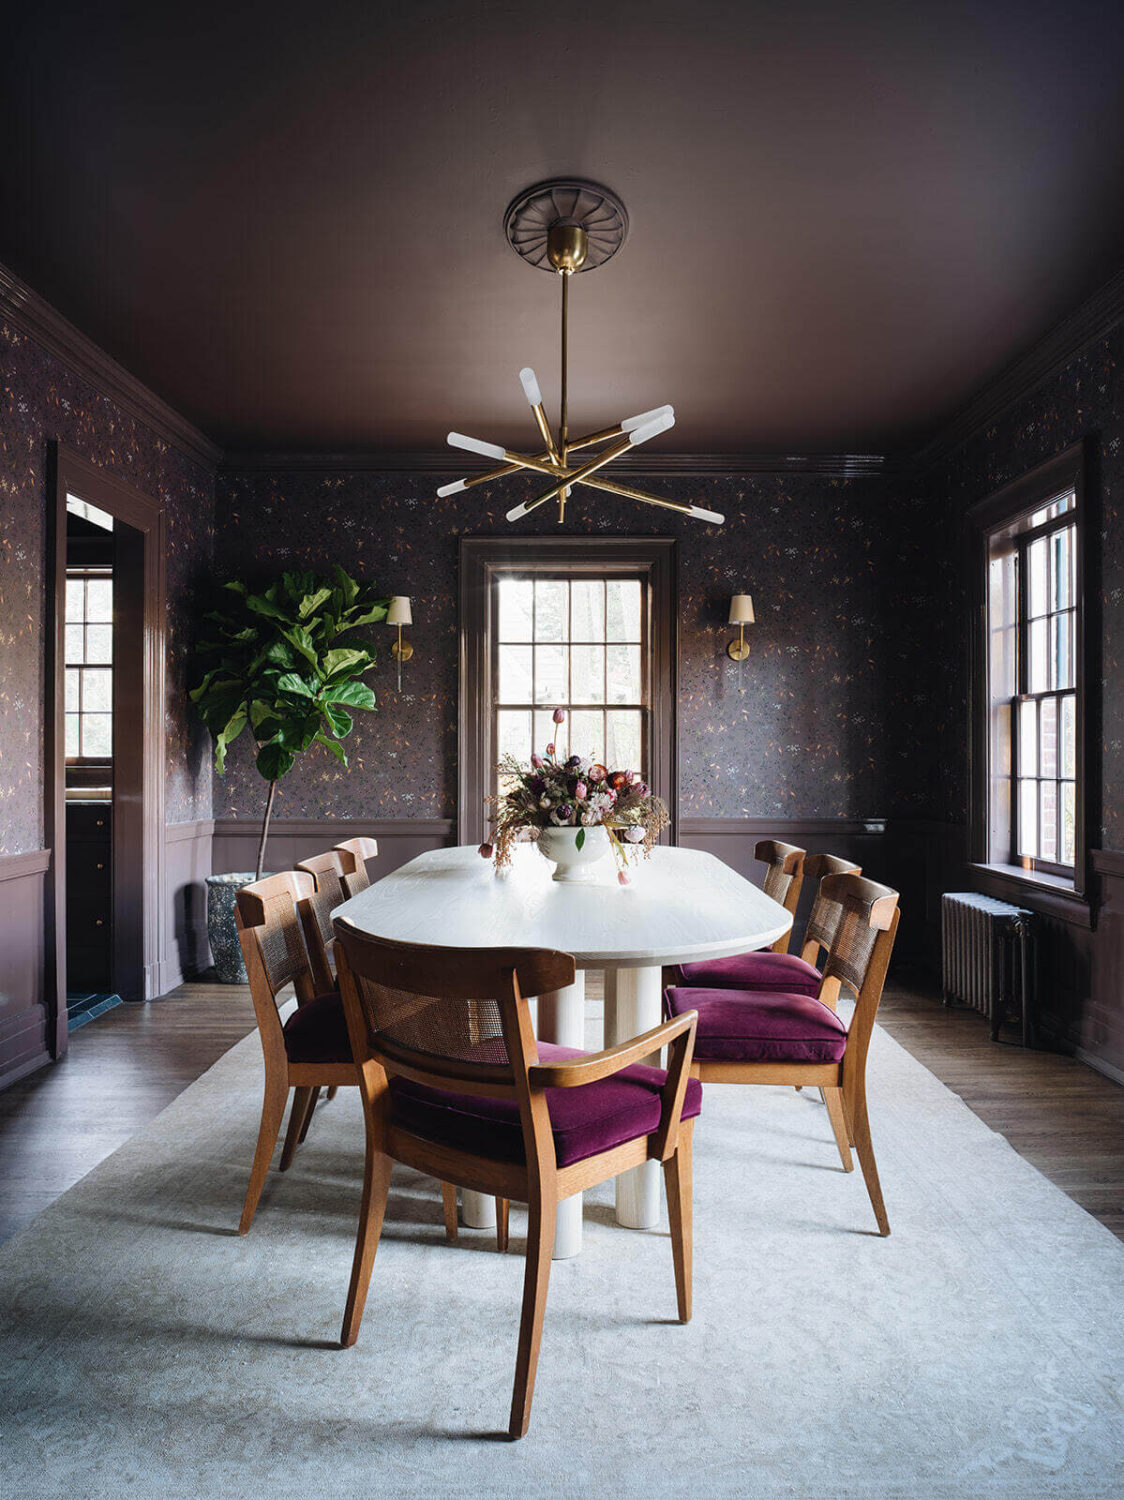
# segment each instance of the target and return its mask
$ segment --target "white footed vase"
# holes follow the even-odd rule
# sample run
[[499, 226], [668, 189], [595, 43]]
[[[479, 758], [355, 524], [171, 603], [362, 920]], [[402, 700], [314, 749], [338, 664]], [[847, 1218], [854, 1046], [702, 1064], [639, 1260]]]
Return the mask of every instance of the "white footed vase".
[[[612, 852], [609, 837], [604, 826], [598, 825], [584, 828], [562, 827], [542, 829], [536, 842], [539, 852], [556, 866], [552, 879], [564, 883], [592, 883], [598, 880], [597, 864]], [[577, 847], [578, 834], [584, 832], [585, 837], [580, 848]]]

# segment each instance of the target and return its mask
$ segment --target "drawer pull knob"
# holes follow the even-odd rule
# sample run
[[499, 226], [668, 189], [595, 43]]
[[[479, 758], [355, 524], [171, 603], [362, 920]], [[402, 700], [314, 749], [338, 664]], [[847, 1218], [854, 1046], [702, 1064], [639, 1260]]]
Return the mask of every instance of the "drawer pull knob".
[[96, 919], [95, 925], [100, 927], [104, 924], [102, 919]]
[[95, 869], [100, 870], [104, 869], [104, 863], [98, 862]]

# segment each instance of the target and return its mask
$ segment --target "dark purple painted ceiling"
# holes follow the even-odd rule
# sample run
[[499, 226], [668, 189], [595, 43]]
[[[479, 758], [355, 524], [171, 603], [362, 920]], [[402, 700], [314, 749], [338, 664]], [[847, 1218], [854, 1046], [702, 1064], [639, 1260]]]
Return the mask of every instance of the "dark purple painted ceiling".
[[557, 284], [516, 259], [502, 238], [502, 210], [519, 189], [551, 175], [585, 175], [613, 186], [631, 211], [631, 239], [613, 262], [573, 285], [573, 424], [594, 426], [670, 399], [680, 422], [659, 446], [684, 452], [883, 450], [921, 435], [1124, 263], [1124, 8], [1117, 3], [750, 3], [454, 4], [423, 0], [397, 4], [55, 5], [27, 0], [0, 62], [0, 259], [216, 441], [242, 448], [435, 448], [449, 426], [516, 443], [530, 431], [516, 371], [530, 361], [555, 400]]

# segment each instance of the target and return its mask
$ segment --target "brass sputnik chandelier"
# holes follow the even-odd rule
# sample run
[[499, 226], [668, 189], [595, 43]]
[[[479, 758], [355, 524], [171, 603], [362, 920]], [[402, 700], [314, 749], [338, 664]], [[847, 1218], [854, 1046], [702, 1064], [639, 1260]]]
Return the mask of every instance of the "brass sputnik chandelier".
[[[438, 488], [437, 494], [443, 497], [525, 470], [541, 473], [551, 481], [542, 493], [506, 512], [511, 523], [557, 499], [558, 519], [562, 523], [571, 489], [580, 485], [719, 525], [725, 516], [684, 501], [668, 499], [604, 478], [600, 472], [610, 463], [674, 425], [674, 410], [669, 404], [625, 419], [618, 424], [572, 439], [568, 427], [568, 328], [570, 279], [577, 272], [593, 270], [617, 252], [627, 235], [628, 219], [622, 202], [609, 190], [589, 182], [569, 179], [543, 183], [522, 193], [508, 208], [504, 228], [511, 247], [527, 262], [558, 275], [561, 281], [561, 401], [557, 436], [550, 428], [534, 369], [520, 370], [520, 379], [544, 448], [536, 453], [522, 453], [455, 432], [448, 433], [448, 444], [495, 460], [500, 467]], [[593, 457], [575, 464], [570, 456], [583, 449], [597, 449]]]

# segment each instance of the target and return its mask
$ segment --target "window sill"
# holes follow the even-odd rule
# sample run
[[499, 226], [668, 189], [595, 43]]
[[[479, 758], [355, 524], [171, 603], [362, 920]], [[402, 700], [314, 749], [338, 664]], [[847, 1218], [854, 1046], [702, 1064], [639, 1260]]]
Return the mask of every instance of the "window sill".
[[1092, 928], [1092, 914], [1089, 899], [1075, 890], [1072, 881], [1040, 871], [1028, 871], [1021, 867], [995, 863], [974, 863], [970, 867], [985, 888], [985, 893], [1023, 903], [1042, 913], [1082, 927]]

